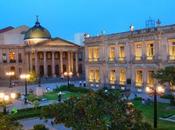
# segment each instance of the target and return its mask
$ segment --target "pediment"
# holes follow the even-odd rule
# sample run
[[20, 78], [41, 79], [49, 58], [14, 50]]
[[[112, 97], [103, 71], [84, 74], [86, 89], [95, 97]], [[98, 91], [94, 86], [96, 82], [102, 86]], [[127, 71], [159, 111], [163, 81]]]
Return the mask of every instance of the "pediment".
[[78, 47], [80, 46], [72, 42], [59, 38], [53, 38], [55, 39], [48, 40], [41, 42], [38, 43], [33, 46], [39, 47], [39, 46], [43, 47], [45, 46], [49, 47], [47, 46], [51, 47], [55, 47], [66, 46], [64, 47], [68, 46], [71, 47], [69, 46], [74, 47]]

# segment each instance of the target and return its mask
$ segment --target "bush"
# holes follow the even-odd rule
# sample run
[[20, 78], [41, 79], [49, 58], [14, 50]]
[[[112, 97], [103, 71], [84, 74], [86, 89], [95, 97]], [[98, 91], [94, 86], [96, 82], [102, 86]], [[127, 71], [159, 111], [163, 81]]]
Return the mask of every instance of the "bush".
[[45, 127], [46, 126], [42, 124], [38, 124], [32, 127], [34, 128], [31, 130], [49, 130], [49, 129]]
[[167, 94], [162, 96], [161, 97], [161, 98], [168, 99], [172, 99], [173, 97], [173, 95]]
[[77, 87], [75, 87], [71, 85], [71, 86], [64, 85], [59, 87], [58, 87], [52, 91], [58, 92], [61, 91], [77, 92], [82, 93], [86, 93], [90, 92], [90, 90], [85, 88]]

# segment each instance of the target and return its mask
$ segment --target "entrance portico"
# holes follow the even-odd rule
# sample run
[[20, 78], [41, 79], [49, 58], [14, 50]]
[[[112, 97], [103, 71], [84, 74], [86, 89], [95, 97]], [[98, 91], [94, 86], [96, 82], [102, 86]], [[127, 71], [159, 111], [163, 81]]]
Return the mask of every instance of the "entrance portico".
[[36, 44], [28, 46], [26, 49], [27, 56], [30, 60], [28, 61], [29, 65], [28, 71], [35, 71], [36, 74], [42, 76], [48, 77], [49, 76], [55, 77], [56, 76], [63, 76], [64, 71], [71, 72], [75, 75], [79, 74], [78, 73], [78, 52], [79, 46], [72, 43], [68, 41], [63, 40], [59, 38], [58, 38], [54, 40], [49, 40]]

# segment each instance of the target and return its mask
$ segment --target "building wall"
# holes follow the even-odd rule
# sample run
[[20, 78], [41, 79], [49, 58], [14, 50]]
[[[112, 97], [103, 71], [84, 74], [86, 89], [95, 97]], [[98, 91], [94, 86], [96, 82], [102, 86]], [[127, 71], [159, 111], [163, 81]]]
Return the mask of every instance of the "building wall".
[[[104, 87], [106, 86], [115, 88], [123, 86], [123, 87], [132, 86], [132, 89], [138, 90], [139, 89], [143, 89], [147, 85], [154, 85], [158, 83], [157, 81], [154, 81], [154, 84], [148, 84], [148, 78], [151, 82], [151, 71], [155, 71], [166, 66], [175, 65], [175, 47], [172, 55], [172, 50], [170, 46], [175, 46], [175, 28], [174, 24], [169, 26], [166, 26], [157, 28], [147, 29], [138, 30], [133, 32], [127, 32], [108, 35], [102, 35], [102, 36], [86, 38], [85, 41], [85, 57], [86, 65], [85, 63], [86, 73], [86, 80], [89, 85], [95, 87]], [[88, 72], [92, 69], [96, 69], [99, 70], [99, 75], [100, 79], [99, 82], [95, 82], [95, 77], [92, 76], [92, 80], [94, 77], [94, 81], [91, 80], [91, 72]], [[125, 82], [120, 82], [122, 76], [120, 76], [121, 70], [126, 71], [126, 77]], [[95, 58], [97, 51], [99, 56], [98, 60], [89, 59], [95, 54]], [[110, 47], [114, 47], [114, 52], [110, 52]], [[115, 78], [113, 75], [111, 71], [115, 72]], [[111, 55], [114, 55], [113, 59], [110, 59]], [[98, 48], [99, 50], [94, 49], [94, 52], [92, 48]], [[116, 80], [113, 83], [109, 80]], [[119, 52], [124, 49], [123, 53]], [[121, 45], [125, 48], [122, 49]], [[152, 54], [153, 51], [153, 56]]]

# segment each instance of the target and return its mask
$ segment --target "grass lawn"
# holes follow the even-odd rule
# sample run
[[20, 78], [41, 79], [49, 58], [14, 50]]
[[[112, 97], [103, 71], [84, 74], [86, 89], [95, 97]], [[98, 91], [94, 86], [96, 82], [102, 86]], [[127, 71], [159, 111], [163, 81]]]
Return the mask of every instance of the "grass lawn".
[[[58, 94], [55, 92], [47, 92], [49, 93], [45, 93], [43, 96], [43, 98], [47, 98], [49, 100], [57, 100], [58, 98]], [[73, 96], [78, 97], [79, 97], [84, 94], [80, 93], [70, 92], [65, 92], [62, 96], [62, 97], [64, 100], [69, 98]]]
[[[135, 101], [133, 102], [137, 109], [139, 109], [141, 112], [142, 110], [142, 112], [144, 116], [144, 120], [145, 120], [150, 123], [153, 124], [153, 103], [152, 103], [149, 105], [145, 105], [141, 104], [141, 101]], [[175, 114], [175, 109], [173, 110], [166, 110], [166, 107], [170, 105], [168, 104], [158, 103], [158, 118], [160, 118], [162, 116], [164, 116], [170, 114]], [[158, 121], [158, 130], [175, 130], [175, 123], [161, 120], [159, 119]]]

